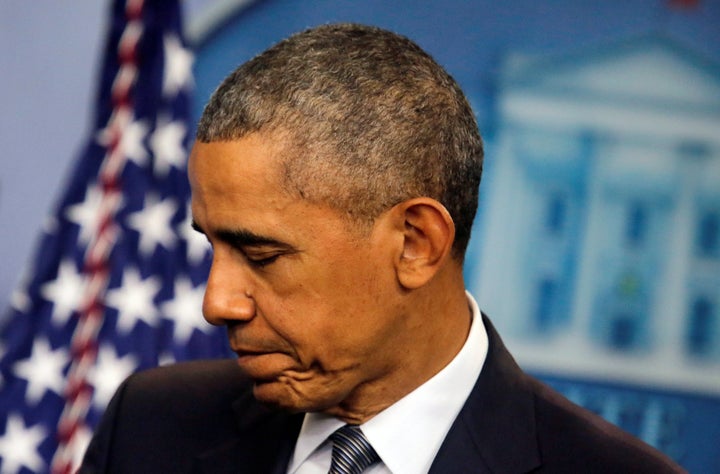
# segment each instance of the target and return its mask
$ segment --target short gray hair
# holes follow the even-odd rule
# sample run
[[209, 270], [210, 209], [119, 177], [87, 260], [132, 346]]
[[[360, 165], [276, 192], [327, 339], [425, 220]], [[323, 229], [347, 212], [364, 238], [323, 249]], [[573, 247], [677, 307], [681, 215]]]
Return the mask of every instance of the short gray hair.
[[288, 189], [304, 199], [329, 205], [356, 220], [372, 222], [381, 213], [404, 200], [424, 196], [436, 199], [447, 208], [457, 228], [452, 254], [461, 260], [469, 240], [477, 205], [483, 158], [483, 146], [472, 110], [456, 81], [414, 42], [400, 35], [374, 27], [352, 24], [334, 24], [313, 28], [289, 37], [242, 65], [227, 77], [212, 96], [204, 111], [197, 130], [197, 140], [204, 142], [235, 140], [253, 132], [278, 133], [290, 139], [293, 151], [282, 158], [284, 178]]

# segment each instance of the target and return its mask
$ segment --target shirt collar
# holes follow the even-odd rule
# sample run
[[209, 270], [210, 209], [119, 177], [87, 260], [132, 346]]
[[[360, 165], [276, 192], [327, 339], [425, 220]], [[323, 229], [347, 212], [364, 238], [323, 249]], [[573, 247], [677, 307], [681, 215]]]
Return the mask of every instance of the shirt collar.
[[294, 452], [288, 472], [293, 472], [319, 447], [324, 443], [333, 432], [345, 424], [345, 423], [329, 415], [318, 413], [306, 413], [296, 444]]
[[[466, 293], [472, 316], [471, 327], [466, 341], [460, 351], [450, 363], [433, 377], [361, 426], [363, 432], [384, 463], [393, 474], [428, 472], [442, 443], [470, 393], [481, 371], [487, 353], [488, 341], [477, 303], [470, 294]], [[316, 449], [323, 444], [332, 433], [345, 423], [330, 416], [317, 413], [307, 413], [304, 419], [295, 449], [293, 464], [298, 467]]]

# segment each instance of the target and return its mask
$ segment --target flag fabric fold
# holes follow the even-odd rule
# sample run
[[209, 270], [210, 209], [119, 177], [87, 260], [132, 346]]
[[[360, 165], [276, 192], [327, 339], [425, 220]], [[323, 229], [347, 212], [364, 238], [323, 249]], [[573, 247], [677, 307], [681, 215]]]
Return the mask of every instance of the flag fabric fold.
[[0, 332], [0, 472], [72, 472], [79, 462], [93, 430], [118, 384], [133, 371], [179, 360], [229, 356], [224, 330], [208, 325], [201, 316], [201, 303], [211, 257], [206, 239], [190, 230], [189, 187], [185, 170], [191, 129], [192, 57], [182, 36], [180, 8], [177, 0], [119, 0], [112, 3], [108, 35], [99, 82], [92, 133], [67, 182], [55, 211], [47, 220], [38, 247], [21, 286], [13, 296], [12, 308]]

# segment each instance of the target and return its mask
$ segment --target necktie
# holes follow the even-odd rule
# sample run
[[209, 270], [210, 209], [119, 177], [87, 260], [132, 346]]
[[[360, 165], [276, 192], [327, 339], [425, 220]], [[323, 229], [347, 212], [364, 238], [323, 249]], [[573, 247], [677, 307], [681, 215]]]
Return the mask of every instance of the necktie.
[[351, 425], [346, 425], [336, 430], [329, 438], [333, 442], [332, 459], [329, 474], [359, 474], [369, 466], [379, 461], [379, 457], [367, 440], [359, 427]]

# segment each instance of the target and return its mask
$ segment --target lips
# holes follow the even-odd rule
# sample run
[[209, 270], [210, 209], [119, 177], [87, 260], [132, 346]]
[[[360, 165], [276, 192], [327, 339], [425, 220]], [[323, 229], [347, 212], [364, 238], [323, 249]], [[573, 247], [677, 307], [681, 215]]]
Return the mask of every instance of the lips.
[[253, 356], [257, 356], [271, 353], [271, 351], [264, 350], [250, 349], [240, 349], [232, 348], [233, 352], [235, 352], [236, 353], [238, 357]]
[[291, 348], [280, 339], [263, 334], [251, 334], [248, 327], [234, 326], [236, 327], [228, 327], [228, 337], [231, 349], [237, 356], [237, 363], [244, 373], [256, 381], [267, 381], [277, 379], [283, 372], [296, 366]]
[[256, 382], [266, 382], [276, 380], [287, 370], [294, 366], [292, 359], [289, 358], [286, 353], [278, 351], [269, 351], [265, 349], [247, 348], [234, 348], [233, 350], [237, 355], [237, 362], [242, 371], [248, 376]]
[[259, 356], [272, 354], [275, 353], [280, 353], [285, 352], [274, 347], [264, 347], [260, 345], [248, 345], [232, 344], [231, 342], [231, 350], [239, 357]]
[[285, 344], [276, 338], [267, 335], [253, 334], [249, 332], [247, 327], [233, 326], [228, 326], [228, 340], [231, 350], [236, 353], [239, 357], [246, 356], [255, 356], [273, 353], [288, 352], [282, 348]]
[[273, 354], [274, 353], [269, 352], [250, 350], [237, 350], [233, 351], [237, 354], [237, 359], [239, 366], [251, 375], [258, 371], [258, 367], [263, 359]]

